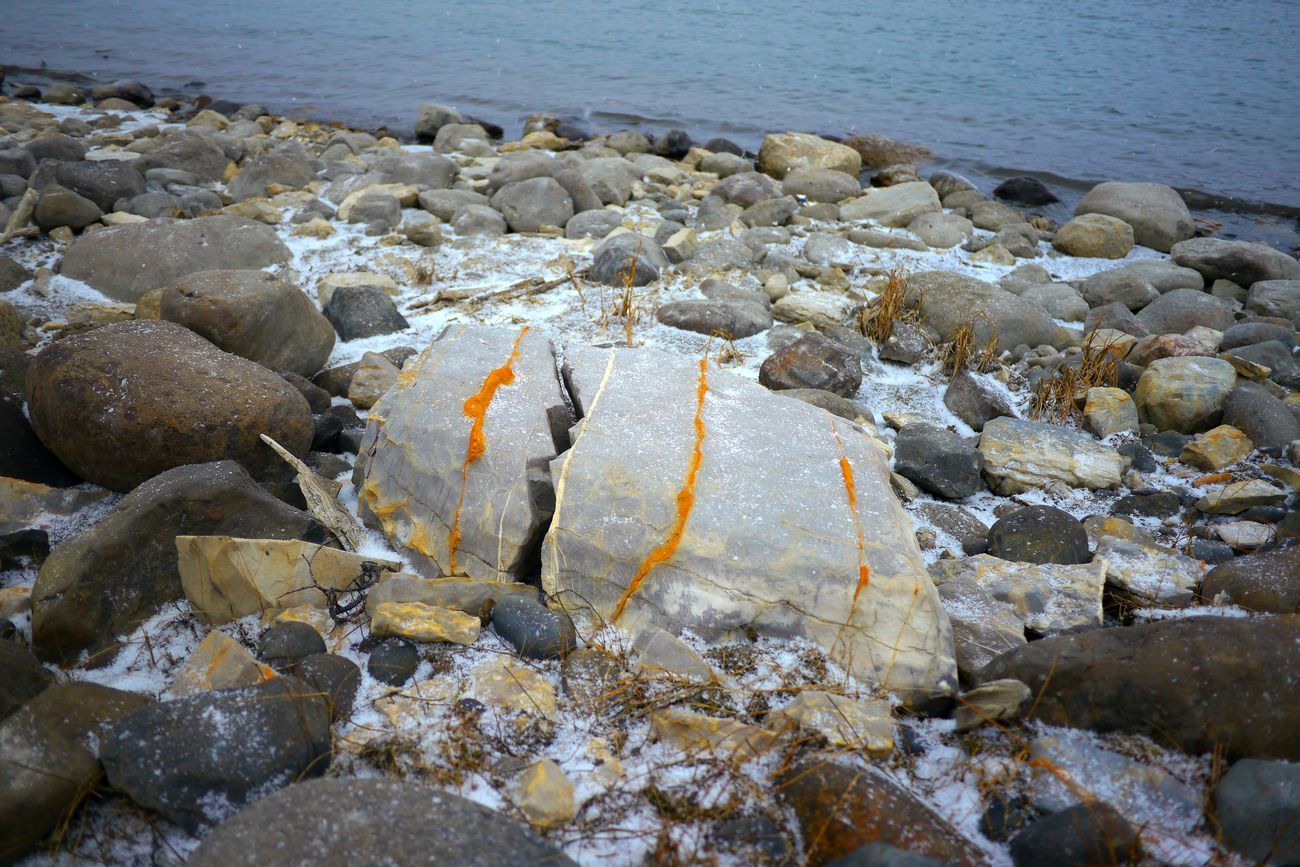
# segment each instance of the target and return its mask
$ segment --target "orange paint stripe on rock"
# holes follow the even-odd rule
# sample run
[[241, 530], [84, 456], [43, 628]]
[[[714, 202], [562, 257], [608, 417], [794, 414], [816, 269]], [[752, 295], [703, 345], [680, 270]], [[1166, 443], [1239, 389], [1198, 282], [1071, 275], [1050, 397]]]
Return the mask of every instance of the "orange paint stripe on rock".
[[696, 391], [697, 403], [694, 419], [694, 445], [683, 485], [676, 496], [676, 520], [667, 538], [646, 557], [617, 604], [612, 616], [614, 623], [619, 620], [627, 603], [640, 587], [649, 573], [655, 566], [665, 562], [674, 554], [680, 543], [688, 519], [694, 504], [694, 491], [703, 455], [703, 445], [706, 433], [703, 417], [704, 401], [708, 392], [707, 373], [707, 358], [702, 358], [699, 363], [700, 367]]
[[505, 363], [489, 372], [479, 391], [464, 401], [463, 412], [472, 422], [465, 458], [462, 469], [462, 479], [458, 503], [448, 541], [449, 559], [449, 573], [454, 576], [457, 572], [456, 555], [460, 541], [459, 525], [466, 490], [469, 467], [486, 453], [487, 444], [484, 429], [487, 411], [499, 388], [514, 383], [515, 377], [513, 366], [519, 355], [521, 341], [530, 328], [524, 326], [515, 340], [510, 354]]
[[856, 530], [858, 554], [858, 580], [854, 592], [850, 612], [846, 622], [851, 622], [860, 594], [870, 581], [870, 571], [865, 562], [865, 545], [862, 526], [857, 504], [853, 469], [848, 459], [846, 449], [838, 433], [833, 417], [831, 421], [832, 433], [841, 452], [839, 464], [846, 491], [848, 503]]

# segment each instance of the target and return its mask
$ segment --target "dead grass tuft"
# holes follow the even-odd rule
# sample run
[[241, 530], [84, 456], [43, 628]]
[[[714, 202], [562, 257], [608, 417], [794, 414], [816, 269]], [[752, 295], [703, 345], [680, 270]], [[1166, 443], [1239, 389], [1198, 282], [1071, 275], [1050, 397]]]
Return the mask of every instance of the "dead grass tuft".
[[1091, 387], [1114, 387], [1118, 381], [1119, 355], [1112, 350], [1113, 342], [1097, 339], [1095, 329], [1085, 337], [1082, 357], [1078, 365], [1062, 364], [1053, 375], [1043, 379], [1035, 389], [1030, 406], [1030, 417], [1053, 421], [1059, 424], [1066, 424], [1080, 412], [1079, 403]]
[[892, 335], [895, 322], [916, 318], [916, 313], [905, 306], [907, 291], [906, 275], [902, 267], [897, 267], [888, 272], [886, 285], [880, 293], [861, 309], [858, 319], [858, 327], [861, 332], [877, 344], [887, 341]]

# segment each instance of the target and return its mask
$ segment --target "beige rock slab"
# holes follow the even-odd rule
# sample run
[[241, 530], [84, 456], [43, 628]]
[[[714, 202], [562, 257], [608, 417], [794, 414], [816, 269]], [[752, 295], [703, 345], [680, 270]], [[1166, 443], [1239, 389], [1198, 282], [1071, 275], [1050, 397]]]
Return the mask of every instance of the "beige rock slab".
[[503, 655], [477, 667], [473, 673], [473, 697], [489, 707], [549, 718], [554, 718], [556, 711], [556, 698], [553, 685], [543, 675], [534, 670], [518, 664]]
[[714, 717], [677, 708], [654, 710], [650, 716], [652, 734], [657, 740], [671, 745], [689, 754], [708, 752], [727, 756], [742, 762], [756, 757], [775, 746], [779, 738], [779, 733], [733, 719]]
[[219, 630], [214, 629], [197, 645], [191, 655], [176, 672], [169, 689], [172, 698], [179, 698], [212, 690], [255, 685], [278, 675], [274, 670], [258, 662], [244, 646]]
[[364, 562], [377, 563], [381, 570], [395, 571], [402, 566], [398, 562], [381, 560], [297, 540], [236, 539], [228, 536], [182, 536], [177, 537], [178, 566], [184, 591], [196, 613], [212, 624], [221, 624], [248, 615], [305, 605], [327, 608], [327, 596], [320, 588], [343, 591], [361, 575]]
[[8, 533], [40, 525], [42, 518], [48, 515], [67, 517], [86, 507], [104, 500], [110, 493], [103, 490], [83, 490], [75, 488], [56, 488], [12, 478], [0, 476], [0, 533]]
[[784, 721], [815, 732], [825, 738], [832, 747], [855, 750], [860, 749], [875, 757], [887, 757], [893, 750], [893, 723], [889, 702], [885, 699], [860, 700], [816, 690], [808, 690], [801, 693], [785, 706], [769, 712], [767, 719], [769, 726], [778, 721]]
[[1191, 604], [1194, 592], [1203, 575], [1204, 567], [1200, 561], [1168, 548], [1105, 536], [1097, 542], [1096, 558], [1106, 562], [1106, 580], [1134, 600], [1161, 605], [1184, 606]]
[[1106, 570], [1105, 560], [1098, 560], [1091, 564], [1073, 565], [1020, 563], [983, 554], [961, 560], [939, 560], [930, 568], [937, 584], [964, 578], [984, 588], [996, 599], [1010, 604], [1023, 619], [1027, 627], [1042, 634], [1051, 634], [1098, 626], [1102, 623], [1102, 599]]
[[479, 618], [462, 612], [416, 602], [401, 603], [385, 602], [376, 606], [371, 623], [372, 634], [382, 637], [399, 637], [419, 642], [448, 642], [468, 646], [473, 644], [478, 638], [481, 626]]
[[557, 764], [550, 759], [544, 758], [534, 763], [518, 775], [512, 787], [511, 800], [534, 827], [545, 829], [560, 827], [568, 823], [576, 816], [577, 810], [574, 786]]

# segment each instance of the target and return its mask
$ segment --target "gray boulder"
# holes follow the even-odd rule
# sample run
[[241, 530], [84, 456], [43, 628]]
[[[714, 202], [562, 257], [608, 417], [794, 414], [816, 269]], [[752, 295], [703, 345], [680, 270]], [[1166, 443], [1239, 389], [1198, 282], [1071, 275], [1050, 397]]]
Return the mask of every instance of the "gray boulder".
[[1273, 450], [1279, 452], [1300, 437], [1300, 422], [1283, 400], [1272, 394], [1259, 384], [1247, 381], [1242, 382], [1232, 389], [1223, 405], [1223, 423], [1231, 425], [1242, 431], [1256, 448]]
[[227, 191], [234, 200], [239, 201], [249, 198], [267, 196], [267, 186], [274, 184], [295, 188], [304, 187], [314, 179], [319, 166], [300, 144], [293, 143], [256, 157], [244, 163], [239, 174], [228, 183]]
[[158, 220], [112, 227], [80, 237], [69, 247], [62, 264], [62, 276], [83, 281], [117, 301], [135, 302], [148, 290], [164, 287], [193, 272], [228, 269], [259, 269], [289, 261], [291, 253], [270, 226], [240, 217], [220, 215], [177, 222]]
[[1287, 319], [1300, 326], [1300, 278], [1290, 280], [1265, 280], [1254, 283], [1247, 294], [1245, 305], [1247, 310], [1263, 316]]
[[625, 205], [630, 197], [633, 184], [641, 175], [629, 161], [620, 157], [601, 157], [584, 161], [575, 169], [603, 204]]
[[[550, 466], [556, 485], [556, 510], [542, 549], [542, 587], [571, 611], [588, 612], [631, 629], [647, 622], [671, 630], [691, 629], [708, 638], [750, 628], [764, 634], [801, 636], [820, 645], [857, 675], [914, 698], [956, 686], [950, 635], [906, 517], [890, 489], [888, 461], [878, 442], [820, 409], [790, 400], [716, 367], [644, 348], [605, 350], [568, 347], [564, 377], [582, 419], [574, 445]], [[717, 555], [728, 550], [748, 552], [743, 561]], [[827, 496], [844, 488], [845, 497]]]
[[535, 836], [526, 826], [455, 794], [407, 782], [379, 779], [348, 779], [332, 778], [296, 783], [261, 800], [226, 821], [207, 836], [186, 862], [193, 867], [260, 867], [273, 863], [312, 864], [321, 867], [348, 867], [359, 864], [425, 864], [434, 867], [498, 867], [505, 864], [573, 867], [574, 863], [553, 845]]
[[622, 215], [614, 211], [602, 209], [578, 212], [565, 224], [565, 237], [571, 239], [591, 238], [596, 239], [602, 239], [622, 224]]
[[925, 320], [937, 330], [944, 341], [951, 341], [959, 330], [968, 323], [972, 326], [975, 345], [982, 347], [992, 340], [1001, 351], [1023, 344], [1033, 346], [1059, 343], [1056, 327], [1047, 311], [991, 284], [957, 273], [941, 271], [926, 271], [908, 276], [906, 304], [918, 309]]
[[1232, 303], [1204, 292], [1188, 289], [1176, 289], [1160, 296], [1136, 314], [1136, 321], [1151, 334], [1181, 334], [1197, 326], [1204, 326], [1222, 332], [1235, 323], [1236, 319]]
[[1300, 280], [1300, 261], [1265, 244], [1210, 238], [1195, 238], [1178, 243], [1172, 250], [1173, 259], [1178, 265], [1197, 270], [1209, 284], [1219, 280], [1227, 280], [1248, 288], [1261, 281], [1284, 280]]
[[451, 224], [456, 233], [463, 237], [485, 236], [492, 237], [504, 235], [508, 227], [505, 218], [487, 204], [470, 203], [459, 207], [454, 213]]
[[149, 171], [160, 168], [181, 170], [189, 174], [198, 182], [211, 183], [222, 180], [229, 161], [222, 149], [206, 137], [189, 131], [178, 131], [162, 138], [158, 147], [141, 156], [136, 162], [137, 169], [146, 175]]
[[6, 677], [0, 681], [0, 720], [4, 720], [53, 684], [54, 678], [23, 644], [4, 638], [0, 643], [0, 660]]
[[1161, 296], [1159, 290], [1141, 274], [1126, 268], [1096, 273], [1083, 281], [1080, 292], [1089, 306], [1094, 308], [1113, 303], [1120, 303], [1133, 312], [1139, 311]]
[[[111, 212], [119, 200], [131, 198], [146, 192], [144, 176], [130, 163], [112, 160], [53, 164], [52, 181], [92, 201], [103, 213]], [[44, 184], [33, 178], [33, 186], [40, 188]], [[45, 175], [47, 162], [41, 167], [40, 174]]]
[[386, 184], [409, 184], [436, 190], [449, 188], [459, 174], [459, 168], [453, 160], [439, 154], [425, 153], [414, 153], [398, 150], [385, 150], [370, 161], [370, 174], [376, 175], [376, 182]]
[[501, 212], [513, 232], [536, 232], [545, 227], [564, 227], [574, 215], [573, 199], [554, 177], [537, 177], [503, 186], [491, 199], [491, 206]]
[[1048, 506], [1027, 506], [1001, 518], [993, 524], [988, 533], [988, 554], [1005, 560], [1041, 564], [1052, 563], [1068, 565], [1086, 563], [1091, 559], [1087, 534], [1079, 520], [1063, 510]]
[[[537, 547], [553, 502], [547, 467], [566, 441], [569, 419], [556, 371], [555, 353], [550, 341], [527, 329], [455, 326], [410, 364], [402, 379], [373, 407], [354, 471], [362, 518], [405, 548], [427, 573], [513, 581], [535, 567]], [[466, 425], [466, 405], [472, 399], [483, 421]]]
[[766, 359], [760, 367], [759, 383], [773, 391], [791, 388], [812, 388], [825, 390], [849, 399], [856, 394], [862, 383], [862, 372], [860, 356], [839, 343], [817, 332], [811, 332], [779, 349]]
[[1017, 417], [1016, 412], [1007, 393], [991, 384], [987, 378], [976, 375], [967, 370], [962, 370], [952, 377], [944, 393], [943, 400], [945, 406], [975, 431], [981, 431], [987, 422], [1000, 417]]
[[1168, 253], [1173, 245], [1192, 237], [1195, 225], [1184, 201], [1174, 189], [1162, 184], [1106, 182], [1096, 186], [1085, 195], [1076, 208], [1075, 215], [1100, 214], [1117, 218], [1132, 226], [1135, 243]]
[[419, 108], [417, 118], [414, 125], [414, 131], [418, 140], [425, 141], [430, 141], [434, 139], [441, 128], [449, 124], [460, 124], [465, 122], [463, 115], [455, 109], [444, 105], [433, 103], [422, 103]]
[[1300, 763], [1243, 759], [1232, 766], [1215, 787], [1213, 798], [1213, 813], [1217, 826], [1230, 847], [1254, 863], [1274, 865], [1300, 865]]
[[323, 540], [323, 532], [310, 515], [285, 504], [257, 485], [243, 468], [230, 460], [170, 469], [131, 491], [104, 520], [55, 548], [43, 564], [32, 592], [34, 647], [44, 658], [72, 663], [83, 649], [92, 650], [91, 665], [105, 665], [113, 656], [119, 635], [129, 634], [165, 604], [183, 597], [175, 543], [177, 534], [222, 535], [251, 538]]
[[408, 322], [397, 309], [393, 299], [380, 289], [372, 286], [343, 286], [334, 291], [322, 312], [342, 340], [347, 341], [397, 332], [410, 327]]
[[1289, 546], [1234, 558], [1215, 567], [1206, 574], [1200, 589], [1200, 597], [1211, 602], [1221, 596], [1228, 602], [1254, 612], [1288, 614], [1300, 611], [1300, 547]]
[[984, 488], [981, 476], [982, 458], [974, 443], [947, 429], [924, 423], [912, 423], [904, 426], [897, 434], [895, 443], [894, 468], [896, 472], [913, 482], [924, 491], [946, 499], [960, 499], [971, 495]]
[[158, 812], [193, 833], [221, 821], [245, 804], [293, 782], [323, 774], [332, 760], [328, 702], [294, 678], [281, 676], [252, 687], [218, 690], [140, 708], [118, 720], [101, 743], [101, 757], [109, 783], [140, 805]]
[[778, 198], [782, 195], [781, 185], [766, 174], [750, 171], [729, 176], [714, 186], [710, 194], [728, 204], [737, 205], [743, 209], [768, 200]]
[[811, 201], [836, 203], [856, 196], [861, 193], [861, 184], [857, 178], [844, 172], [829, 169], [809, 168], [802, 168], [789, 171], [780, 184], [784, 194], [790, 196], [801, 196]]
[[758, 304], [734, 300], [686, 299], [667, 303], [660, 306], [656, 314], [659, 321], [668, 326], [707, 335], [719, 334], [729, 339], [739, 339], [757, 334], [770, 328], [773, 322], [771, 311]]
[[208, 271], [185, 276], [162, 292], [160, 303], [161, 318], [190, 328], [222, 349], [256, 362], [273, 370], [311, 377], [324, 366], [335, 343], [335, 329], [300, 289], [263, 271]]
[[77, 233], [101, 217], [100, 208], [92, 201], [74, 192], [56, 184], [50, 184], [43, 189], [37, 202], [33, 215], [36, 225], [45, 233], [64, 225]]
[[1300, 760], [1300, 681], [1292, 664], [1296, 642], [1300, 635], [1300, 615], [1249, 618], [1199, 617], [1096, 630], [1044, 639], [995, 659], [979, 673], [981, 683], [1009, 677], [1025, 682], [1036, 698], [1027, 715], [1046, 723], [1096, 731], [1142, 734], [1196, 756], [1220, 750], [1225, 757]]
[[489, 206], [490, 202], [489, 198], [483, 194], [467, 190], [447, 189], [435, 189], [420, 192], [418, 202], [420, 206], [443, 222], [450, 223], [459, 209], [466, 205], [474, 205]]

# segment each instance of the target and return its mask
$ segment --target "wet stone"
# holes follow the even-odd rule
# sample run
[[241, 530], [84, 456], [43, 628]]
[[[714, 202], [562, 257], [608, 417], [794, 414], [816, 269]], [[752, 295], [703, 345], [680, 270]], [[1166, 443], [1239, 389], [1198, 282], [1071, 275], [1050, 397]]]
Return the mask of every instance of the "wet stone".
[[562, 658], [576, 646], [577, 639], [573, 624], [567, 613], [550, 609], [533, 599], [521, 596], [510, 596], [500, 600], [492, 609], [491, 622], [493, 630], [512, 645], [521, 656], [537, 659]]

